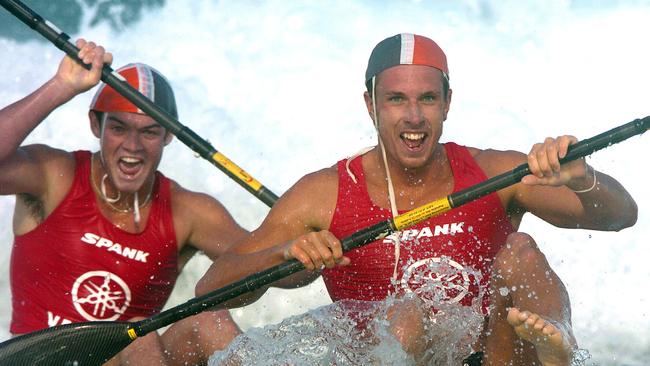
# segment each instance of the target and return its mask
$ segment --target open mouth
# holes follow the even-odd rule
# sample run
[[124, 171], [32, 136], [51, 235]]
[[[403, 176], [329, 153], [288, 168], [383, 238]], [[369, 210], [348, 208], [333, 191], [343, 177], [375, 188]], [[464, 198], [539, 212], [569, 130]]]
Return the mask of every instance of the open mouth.
[[142, 170], [143, 164], [143, 160], [137, 158], [129, 157], [123, 157], [118, 160], [118, 166], [121, 173], [128, 178], [133, 178]]
[[400, 134], [400, 138], [409, 149], [416, 150], [420, 148], [424, 143], [427, 136], [425, 133], [419, 132], [404, 132]]

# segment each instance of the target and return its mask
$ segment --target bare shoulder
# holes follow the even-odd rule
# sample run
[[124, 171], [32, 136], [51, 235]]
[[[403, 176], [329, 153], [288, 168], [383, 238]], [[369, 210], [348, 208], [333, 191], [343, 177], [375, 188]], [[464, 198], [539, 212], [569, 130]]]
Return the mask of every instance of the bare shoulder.
[[521, 164], [526, 163], [526, 155], [520, 152], [512, 150], [478, 149], [478, 148], [467, 147], [479, 166], [481, 167], [488, 177], [492, 177], [510, 170]]
[[170, 181], [170, 187], [172, 206], [174, 217], [182, 218], [188, 215], [195, 215], [204, 212], [208, 212], [211, 214], [225, 212], [226, 210], [222, 204], [215, 198], [205, 193], [193, 191], [185, 188], [175, 181], [168, 178]]
[[43, 161], [53, 161], [62, 159], [66, 159], [74, 160], [73, 153], [69, 151], [57, 148], [44, 144], [32, 144], [30, 145], [23, 146], [19, 149], [28, 152], [31, 157], [39, 159]]
[[17, 149], [13, 156], [0, 165], [0, 195], [16, 195], [16, 207], [14, 213], [14, 232], [20, 234], [30, 231], [43, 221], [64, 199], [73, 184], [75, 173], [75, 161], [72, 153], [44, 145], [29, 145]]
[[170, 179], [170, 186], [173, 220], [177, 238], [180, 248], [189, 245], [204, 252], [211, 258], [216, 258], [228, 245], [244, 236], [247, 232], [238, 225], [225, 207], [215, 198], [205, 193], [192, 191], [183, 187], [175, 181]]
[[338, 174], [336, 166], [332, 166], [308, 174], [299, 179], [281, 198], [276, 205], [279, 211], [291, 210], [293, 215], [299, 215], [307, 221], [312, 213], [319, 216], [332, 212], [335, 207], [338, 194]]
[[[75, 163], [74, 155], [70, 152], [41, 144], [23, 146], [18, 149], [13, 157], [6, 162], [2, 167], [3, 194], [10, 194], [23, 193], [48, 200], [52, 197], [56, 202], [59, 195], [67, 193], [74, 179]], [[12, 192], [3, 192], [9, 187]]]
[[308, 174], [302, 177], [290, 190], [300, 194], [306, 194], [324, 196], [331, 196], [332, 193], [336, 194], [338, 187], [338, 172], [336, 166], [332, 166]]
[[288, 191], [284, 193], [274, 205], [260, 226], [245, 240], [237, 245], [234, 250], [240, 253], [249, 253], [272, 247], [310, 232], [328, 229], [336, 204], [338, 193], [338, 175], [336, 165], [307, 174], [299, 179]]
[[19, 159], [22, 163], [29, 164], [36, 164], [46, 172], [55, 171], [60, 174], [63, 173], [73, 173], [76, 165], [74, 155], [72, 152], [56, 148], [43, 144], [35, 144], [22, 147], [17, 152], [21, 155]]

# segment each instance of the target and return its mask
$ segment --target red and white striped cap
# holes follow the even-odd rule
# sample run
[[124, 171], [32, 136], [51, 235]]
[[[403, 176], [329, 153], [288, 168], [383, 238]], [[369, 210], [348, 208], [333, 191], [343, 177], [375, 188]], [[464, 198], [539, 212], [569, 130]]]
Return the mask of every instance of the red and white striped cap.
[[[160, 72], [149, 66], [141, 63], [132, 63], [115, 70], [123, 79], [162, 109], [178, 120], [177, 109], [174, 94], [170, 84], [167, 80]], [[127, 112], [145, 114], [145, 113], [117, 92], [111, 87], [105, 84], [102, 84], [91, 102], [90, 109], [99, 112]]]
[[449, 74], [446, 56], [442, 49], [432, 40], [426, 37], [409, 33], [403, 33], [385, 39], [377, 44], [373, 50], [369, 59], [365, 77], [366, 83], [381, 72], [394, 66], [401, 65], [421, 65], [430, 66], [440, 70], [446, 79], [449, 80]]

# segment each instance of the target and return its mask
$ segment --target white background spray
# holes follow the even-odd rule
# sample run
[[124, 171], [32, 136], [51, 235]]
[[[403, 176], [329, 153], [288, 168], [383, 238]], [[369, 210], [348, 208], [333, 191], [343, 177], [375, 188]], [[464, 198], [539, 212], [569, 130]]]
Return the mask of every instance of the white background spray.
[[[381, 3], [372, 1], [294, 2], [273, 1], [251, 2], [171, 1], [162, 8], [145, 14], [139, 22], [118, 33], [105, 26], [82, 25], [79, 35], [98, 41], [115, 54], [115, 66], [137, 61], [153, 64], [171, 80], [176, 90], [181, 120], [279, 195], [305, 174], [332, 164], [376, 140], [362, 100], [364, 67], [372, 47], [383, 38], [401, 32], [414, 32], [434, 38], [447, 52], [454, 98], [443, 138], [471, 146], [525, 151], [546, 137], [569, 133], [583, 139], [650, 113], [648, 29], [650, 2], [603, 2], [597, 7], [586, 1], [483, 2], [467, 1], [430, 4], [420, 1]], [[650, 268], [647, 264], [650, 215], [647, 188], [646, 135], [594, 154], [589, 163], [622, 181], [640, 205], [637, 226], [614, 234], [555, 228], [528, 215], [520, 228], [534, 236], [567, 287], [572, 299], [574, 328], [581, 347], [589, 349], [597, 362], [607, 365], [642, 365], [650, 355], [650, 323], [649, 304]], [[186, 187], [210, 193], [222, 201], [243, 226], [254, 230], [268, 209], [204, 160], [196, 159], [186, 147], [176, 141], [167, 150], [160, 169]], [[55, 72], [61, 53], [50, 44], [33, 41], [22, 43], [0, 38], [0, 105], [6, 105], [32, 91]], [[66, 149], [98, 148], [87, 126], [86, 111], [92, 92], [79, 97], [55, 112], [28, 139], [28, 143], [44, 143]], [[274, 291], [250, 308], [232, 311], [242, 327], [266, 324], [329, 302], [320, 282], [304, 290]], [[13, 197], [0, 197], [0, 268], [4, 268], [0, 280], [0, 339], [7, 339], [10, 310], [8, 266], [12, 239], [11, 222]], [[207, 259], [197, 259], [190, 271], [182, 276], [172, 299], [175, 305], [193, 295], [193, 285], [206, 267]]]

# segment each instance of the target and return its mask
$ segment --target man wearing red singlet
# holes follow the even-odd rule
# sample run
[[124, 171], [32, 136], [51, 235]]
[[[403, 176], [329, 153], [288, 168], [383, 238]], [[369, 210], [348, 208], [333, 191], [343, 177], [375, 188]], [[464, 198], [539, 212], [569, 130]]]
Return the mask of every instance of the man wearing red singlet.
[[[17, 196], [13, 224], [15, 238], [11, 260], [12, 318], [11, 334], [22, 334], [57, 325], [91, 321], [134, 321], [149, 317], [161, 311], [172, 290], [178, 275], [189, 258], [199, 249], [214, 260], [231, 244], [247, 234], [219, 202], [207, 195], [189, 191], [157, 171], [164, 148], [174, 137], [155, 121], [105, 84], [100, 87], [90, 107], [90, 129], [100, 141], [100, 150], [94, 153], [83, 151], [68, 152], [44, 145], [20, 146], [26, 137], [57, 107], [99, 83], [103, 63], [112, 63], [112, 55], [94, 43], [78, 40], [79, 58], [93, 67], [88, 71], [66, 56], [63, 60], [55, 76], [30, 95], [0, 110], [0, 194]], [[215, 350], [223, 348], [240, 332], [226, 309], [197, 315], [175, 324], [159, 336], [154, 332], [137, 340], [109, 362], [109, 364], [163, 365], [168, 364], [203, 364]], [[178, 118], [173, 90], [162, 74], [145, 64], [131, 64], [116, 70], [128, 83], [172, 116]]]
[[[516, 232], [524, 214], [530, 212], [558, 227], [600, 230], [620, 230], [636, 223], [636, 203], [615, 179], [588, 166], [583, 158], [560, 167], [559, 160], [577, 140], [573, 135], [550, 138], [533, 146], [528, 155], [514, 151], [483, 150], [440, 140], [452, 98], [446, 55], [434, 41], [415, 34], [399, 34], [377, 43], [369, 59], [364, 97], [368, 112], [378, 132], [378, 144], [370, 149], [333, 166], [307, 175], [298, 181], [276, 204], [260, 227], [216, 261], [196, 287], [199, 294], [292, 258], [302, 261], [307, 270], [276, 285], [295, 286], [305, 284], [322, 274], [331, 299], [381, 300], [392, 293], [415, 291], [429, 279], [443, 283], [446, 275], [450, 285], [441, 292], [447, 302], [466, 305], [481, 292], [476, 289], [490, 287], [489, 298], [482, 305], [491, 304], [482, 336], [467, 364], [512, 365], [568, 365], [576, 345], [571, 329], [569, 300], [565, 288], [529, 235]], [[532, 173], [519, 183], [428, 220], [414, 227], [342, 255], [340, 240], [362, 228], [415, 208], [507, 171], [527, 161]], [[398, 304], [388, 313], [391, 329], [406, 351], [418, 358], [423, 356], [428, 340], [417, 336], [421, 331], [411, 310]], [[473, 284], [468, 274], [479, 270], [484, 280]], [[437, 273], [421, 272], [430, 263], [439, 264]], [[257, 294], [237, 299], [239, 304], [256, 299]], [[504, 289], [527, 289], [523, 291], [508, 291]]]

